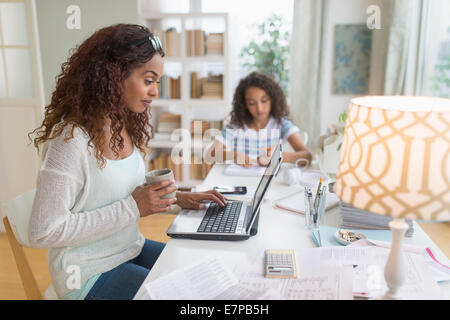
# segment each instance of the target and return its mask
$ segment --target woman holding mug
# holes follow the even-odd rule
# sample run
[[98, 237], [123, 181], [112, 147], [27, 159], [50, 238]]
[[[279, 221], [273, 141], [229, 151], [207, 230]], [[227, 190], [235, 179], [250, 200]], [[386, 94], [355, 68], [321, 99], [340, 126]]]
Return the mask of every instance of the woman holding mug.
[[77, 47], [69, 59], [64, 63], [49, 105], [45, 108], [45, 115], [42, 125], [33, 131], [35, 146], [39, 149], [42, 144], [42, 164], [39, 174], [29, 228], [29, 240], [35, 247], [48, 248], [48, 262], [53, 285], [58, 296], [63, 299], [132, 299], [163, 249], [165, 244], [145, 239], [138, 229], [138, 219], [151, 214], [169, 211], [172, 203], [184, 208], [202, 209], [204, 200], [214, 201], [223, 206], [227, 202], [222, 194], [212, 190], [204, 193], [176, 192], [176, 198], [161, 198], [177, 190], [172, 179], [145, 185], [145, 166], [140, 152], [148, 154], [151, 128], [149, 112], [152, 100], [158, 98], [158, 82], [163, 73], [163, 61], [164, 53], [159, 39], [146, 28], [138, 25], [120, 24], [101, 29]]

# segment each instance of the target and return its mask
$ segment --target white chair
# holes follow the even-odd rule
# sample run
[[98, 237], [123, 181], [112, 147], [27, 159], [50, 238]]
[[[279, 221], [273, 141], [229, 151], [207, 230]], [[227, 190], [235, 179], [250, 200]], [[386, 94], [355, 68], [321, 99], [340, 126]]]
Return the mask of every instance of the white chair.
[[[3, 209], [5, 216], [3, 220], [9, 242], [11, 246], [15, 259], [16, 264], [19, 272], [27, 299], [32, 300], [40, 300], [44, 299], [32, 271], [25, 254], [23, 247], [31, 247], [28, 238], [28, 226], [35, 194], [35, 188], [9, 201], [3, 205]], [[52, 285], [50, 285], [45, 292], [45, 299], [50, 300], [57, 300], [59, 299]]]

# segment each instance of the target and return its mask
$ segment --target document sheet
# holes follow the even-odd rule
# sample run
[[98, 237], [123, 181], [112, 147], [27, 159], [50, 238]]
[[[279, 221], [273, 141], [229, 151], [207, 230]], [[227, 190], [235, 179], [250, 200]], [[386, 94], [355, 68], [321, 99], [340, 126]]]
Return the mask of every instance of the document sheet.
[[289, 299], [352, 299], [352, 284], [351, 279], [352, 271], [349, 267], [315, 270], [303, 275], [296, 279], [271, 279], [263, 277], [261, 260], [249, 265], [237, 266], [233, 272], [228, 269], [219, 257], [208, 257], [201, 261], [163, 276], [145, 285], [147, 291], [152, 299], [197, 300], [266, 300]]
[[241, 285], [236, 278], [224, 264], [219, 257], [208, 257], [194, 264], [182, 269], [177, 270], [146, 284], [145, 287], [151, 298], [155, 300], [159, 299], [168, 300], [211, 300], [215, 299], [224, 300], [257, 300], [278, 299], [277, 293], [270, 290], [259, 290]]
[[[374, 246], [336, 246], [299, 250], [295, 251], [298, 273], [298, 277], [294, 279], [276, 279], [264, 277], [263, 268], [263, 254], [252, 263], [234, 266], [232, 270], [226, 266], [220, 257], [210, 256], [192, 264], [164, 275], [157, 279], [146, 284], [145, 287], [151, 299], [198, 300], [271, 300], [282, 299], [305, 300], [312, 299], [343, 300], [355, 297], [382, 297], [388, 289], [384, 277], [384, 268], [391, 249]], [[413, 251], [404, 253], [405, 271], [405, 280], [399, 292], [400, 299], [443, 299], [442, 293], [429, 265], [423, 255]]]

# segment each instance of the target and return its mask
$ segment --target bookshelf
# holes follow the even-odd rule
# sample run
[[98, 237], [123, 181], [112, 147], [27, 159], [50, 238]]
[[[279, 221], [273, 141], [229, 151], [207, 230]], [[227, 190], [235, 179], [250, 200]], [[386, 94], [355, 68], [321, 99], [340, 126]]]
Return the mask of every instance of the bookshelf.
[[[186, 160], [190, 158], [190, 163], [183, 163], [176, 168], [176, 180], [179, 187], [190, 188], [201, 183], [212, 165], [202, 162], [202, 153], [212, 138], [206, 140], [200, 135], [193, 136], [193, 121], [197, 121], [197, 127], [202, 131], [213, 129], [220, 130], [224, 119], [229, 113], [231, 108], [229, 82], [230, 84], [228, 42], [228, 13], [167, 13], [145, 12], [141, 10], [139, 14], [141, 22], [160, 38], [166, 53], [164, 65], [164, 74], [161, 80], [160, 93], [159, 99], [153, 101], [151, 111], [152, 115], [151, 122], [155, 130], [155, 135], [150, 144], [152, 148], [152, 156], [149, 161], [148, 169], [163, 166], [172, 168], [170, 156], [175, 149], [186, 139], [190, 139], [190, 145], [185, 144], [183, 150], [179, 156]], [[176, 118], [177, 128], [174, 133], [164, 129], [171, 128]], [[185, 150], [187, 155], [182, 156]]]

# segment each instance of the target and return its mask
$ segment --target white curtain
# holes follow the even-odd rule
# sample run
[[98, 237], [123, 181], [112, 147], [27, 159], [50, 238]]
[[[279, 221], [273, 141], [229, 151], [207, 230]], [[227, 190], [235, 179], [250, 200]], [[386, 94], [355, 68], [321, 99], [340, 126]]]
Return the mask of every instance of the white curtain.
[[314, 147], [319, 136], [321, 123], [320, 96], [321, 91], [320, 80], [322, 60], [323, 35], [325, 4], [325, 0], [294, 0], [294, 8], [293, 27], [291, 45], [291, 64], [290, 87], [291, 114], [294, 122], [301, 130], [306, 132], [310, 138], [308, 142], [308, 147]]
[[384, 89], [384, 95], [423, 95], [423, 78], [424, 66], [426, 62], [425, 53], [428, 35], [427, 30], [430, 0], [391, 0], [390, 5], [389, 12], [391, 12], [389, 28]]

